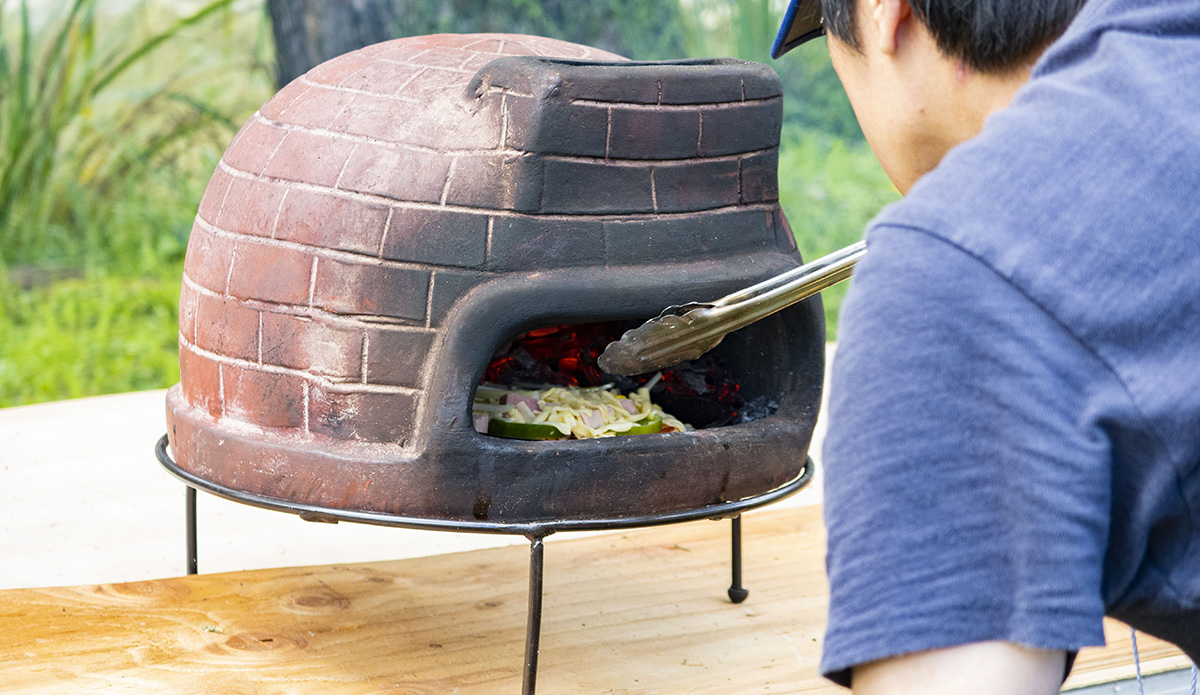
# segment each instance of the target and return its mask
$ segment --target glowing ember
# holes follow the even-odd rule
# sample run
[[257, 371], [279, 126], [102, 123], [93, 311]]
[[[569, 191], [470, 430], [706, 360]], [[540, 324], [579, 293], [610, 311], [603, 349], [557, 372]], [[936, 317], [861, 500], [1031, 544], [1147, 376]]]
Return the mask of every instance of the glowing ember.
[[[596, 362], [605, 347], [639, 322], [616, 321], [540, 328], [525, 333], [498, 351], [485, 370], [483, 381], [513, 387], [538, 387], [546, 385], [590, 387], [612, 383], [623, 392], [633, 391], [651, 379], [653, 374], [628, 377], [608, 374], [598, 368]], [[746, 403], [739, 393], [740, 386], [727, 376], [720, 359], [712, 352], [698, 359], [663, 370], [661, 379], [651, 392], [654, 398], [666, 411], [700, 428], [717, 426], [743, 420], [742, 411]]]

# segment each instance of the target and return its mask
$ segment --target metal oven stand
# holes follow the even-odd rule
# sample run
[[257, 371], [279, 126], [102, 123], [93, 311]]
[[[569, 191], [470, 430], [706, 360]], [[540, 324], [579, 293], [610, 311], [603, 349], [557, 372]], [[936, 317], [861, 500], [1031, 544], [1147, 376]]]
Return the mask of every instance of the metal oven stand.
[[779, 487], [762, 494], [736, 501], [676, 512], [617, 518], [551, 521], [523, 524], [510, 524], [498, 522], [458, 521], [407, 517], [378, 513], [336, 509], [307, 505], [236, 490], [201, 479], [179, 468], [167, 451], [168, 437], [164, 434], [154, 447], [158, 461], [186, 485], [185, 497], [187, 574], [197, 574], [198, 568], [196, 510], [196, 490], [200, 489], [226, 499], [263, 508], [297, 514], [305, 521], [332, 523], [341, 521], [424, 530], [521, 535], [530, 540], [529, 596], [522, 695], [535, 695], [542, 611], [544, 538], [556, 532], [612, 530], [656, 526], [705, 519], [732, 519], [732, 581], [727, 593], [732, 603], [742, 603], [750, 593], [742, 585], [741, 558], [741, 513], [785, 498], [803, 489], [812, 479], [815, 467], [810, 457], [797, 477]]

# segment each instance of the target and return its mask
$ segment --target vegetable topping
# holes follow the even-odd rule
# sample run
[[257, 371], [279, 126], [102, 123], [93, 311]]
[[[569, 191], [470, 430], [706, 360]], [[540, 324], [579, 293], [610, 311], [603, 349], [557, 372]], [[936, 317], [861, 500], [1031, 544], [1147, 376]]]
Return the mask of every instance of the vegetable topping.
[[580, 439], [679, 431], [689, 431], [693, 428], [665, 412], [650, 400], [649, 392], [658, 381], [657, 377], [630, 394], [615, 393], [612, 384], [595, 387], [549, 387], [538, 390], [514, 390], [487, 384], [478, 387], [473, 407], [473, 417], [476, 429], [494, 436], [524, 439]]

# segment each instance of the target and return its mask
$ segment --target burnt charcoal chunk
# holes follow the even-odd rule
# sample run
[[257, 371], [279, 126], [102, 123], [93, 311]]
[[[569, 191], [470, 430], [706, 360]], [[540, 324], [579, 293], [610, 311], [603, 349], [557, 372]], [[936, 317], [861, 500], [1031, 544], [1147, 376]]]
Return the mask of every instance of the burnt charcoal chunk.
[[655, 264], [676, 261], [701, 254], [700, 216], [679, 218], [610, 222], [604, 224], [608, 262], [612, 265], [643, 264]]
[[552, 160], [546, 162], [545, 191], [541, 212], [575, 214], [616, 214], [653, 212], [652, 192], [649, 166], [617, 166], [601, 162], [587, 162]]
[[491, 254], [488, 264], [490, 270], [505, 271], [604, 264], [604, 232], [601, 222], [595, 222], [527, 217], [497, 217], [493, 223]]
[[739, 163], [735, 158], [715, 161], [686, 163], [656, 166], [654, 170], [655, 190], [659, 213], [699, 211], [738, 204], [739, 194]]
[[466, 267], [478, 267], [485, 263], [487, 248], [487, 216], [442, 209], [437, 210], [406, 208], [395, 208], [382, 250], [382, 257], [392, 260]]

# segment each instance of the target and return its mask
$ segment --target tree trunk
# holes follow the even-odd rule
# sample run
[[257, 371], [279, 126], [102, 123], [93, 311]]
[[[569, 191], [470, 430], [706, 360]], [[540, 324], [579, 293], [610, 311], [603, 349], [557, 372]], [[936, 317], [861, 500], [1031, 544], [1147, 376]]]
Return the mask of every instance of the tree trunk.
[[344, 53], [391, 38], [396, 18], [395, 4], [393, 0], [268, 0], [267, 5], [272, 22], [277, 54], [277, 83], [281, 87], [321, 63]]

